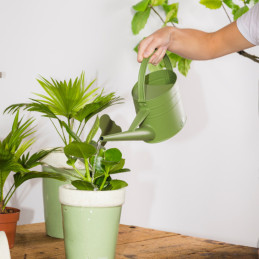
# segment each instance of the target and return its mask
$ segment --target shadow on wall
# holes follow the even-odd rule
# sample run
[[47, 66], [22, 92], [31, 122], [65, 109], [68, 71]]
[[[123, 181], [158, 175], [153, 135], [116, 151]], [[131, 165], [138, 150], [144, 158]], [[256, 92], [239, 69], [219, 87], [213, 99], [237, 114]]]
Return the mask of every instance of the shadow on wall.
[[206, 107], [206, 103], [204, 93], [202, 87], [201, 81], [198, 73], [195, 73], [195, 69], [193, 67], [186, 78], [181, 76], [178, 77], [178, 84], [180, 88], [181, 95], [184, 108], [187, 118], [186, 124], [182, 130], [179, 135], [176, 135], [177, 140], [174, 141], [187, 141], [197, 135], [199, 136], [208, 123], [208, 115]]

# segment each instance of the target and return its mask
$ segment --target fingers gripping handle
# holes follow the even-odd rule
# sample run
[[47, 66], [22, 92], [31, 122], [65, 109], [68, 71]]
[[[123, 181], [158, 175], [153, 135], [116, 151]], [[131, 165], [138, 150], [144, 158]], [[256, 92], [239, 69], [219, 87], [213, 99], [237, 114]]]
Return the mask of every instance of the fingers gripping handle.
[[[144, 103], [146, 102], [145, 89], [145, 77], [148, 64], [149, 61], [152, 55], [151, 54], [148, 58], [144, 58], [141, 64], [139, 72], [138, 81], [138, 102], [140, 103]], [[172, 70], [172, 66], [169, 58], [167, 54], [164, 55], [163, 60], [165, 64], [167, 70]]]

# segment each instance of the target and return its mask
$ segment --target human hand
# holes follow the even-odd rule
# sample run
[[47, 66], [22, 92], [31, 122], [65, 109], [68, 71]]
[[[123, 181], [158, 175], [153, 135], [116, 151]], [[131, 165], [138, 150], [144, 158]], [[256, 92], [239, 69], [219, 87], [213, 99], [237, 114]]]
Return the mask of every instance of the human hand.
[[166, 52], [170, 47], [172, 43], [172, 35], [173, 27], [166, 26], [166, 27], [159, 29], [149, 36], [141, 41], [139, 45], [138, 51], [138, 55], [137, 60], [141, 63], [143, 59], [144, 58], [148, 58], [157, 48], [157, 50], [152, 56], [149, 61], [151, 63], [156, 66], [163, 58]]

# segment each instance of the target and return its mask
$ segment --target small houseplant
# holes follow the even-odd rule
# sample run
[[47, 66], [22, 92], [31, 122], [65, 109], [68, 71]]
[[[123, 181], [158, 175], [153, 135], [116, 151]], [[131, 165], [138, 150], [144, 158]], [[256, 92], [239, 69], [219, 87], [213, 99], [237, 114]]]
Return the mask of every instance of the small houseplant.
[[[74, 141], [64, 147], [64, 152], [68, 158], [67, 163], [74, 168], [72, 184], [67, 184], [60, 187], [59, 196], [62, 208], [66, 258], [70, 259], [75, 258], [115, 258], [115, 251], [122, 204], [124, 203], [126, 182], [118, 179], [112, 179], [113, 175], [130, 171], [124, 167], [125, 161], [122, 157], [121, 152], [116, 148], [107, 149], [99, 143], [92, 140], [97, 132], [100, 122], [97, 116], [95, 122], [84, 142], [73, 135]], [[107, 125], [107, 115], [105, 115], [105, 119], [101, 118], [101, 123], [102, 133], [107, 133], [107, 128], [112, 129], [117, 126], [110, 119], [108, 128]], [[63, 175], [71, 173], [64, 169], [52, 167], [53, 172]], [[84, 170], [80, 170], [75, 166], [76, 160], [81, 160], [84, 165]]]
[[[86, 86], [84, 71], [81, 75], [74, 80], [60, 81], [54, 79], [48, 80], [42, 77], [37, 80], [44, 91], [46, 95], [36, 94], [41, 99], [30, 99], [30, 102], [11, 105], [5, 111], [14, 112], [22, 108], [26, 110], [41, 113], [43, 117], [47, 117], [51, 122], [64, 144], [67, 145], [73, 141], [73, 135], [81, 139], [85, 128], [91, 118], [103, 110], [115, 104], [120, 103], [121, 98], [115, 96], [115, 93], [103, 94], [103, 90], [98, 94], [98, 88], [90, 89], [94, 81]], [[43, 189], [44, 213], [46, 225], [46, 231], [49, 236], [59, 238], [63, 238], [62, 219], [60, 204], [58, 198], [58, 188], [64, 183], [54, 179], [43, 179]], [[67, 157], [64, 154], [63, 147], [48, 155], [44, 160], [43, 170], [51, 173], [53, 169], [48, 165], [65, 169], [68, 171], [74, 170], [71, 166], [66, 164]]]
[[[2, 140], [0, 140], [0, 231], [5, 231], [8, 238], [10, 249], [14, 246], [16, 227], [17, 222], [19, 218], [20, 210], [15, 208], [7, 207], [9, 201], [19, 186], [26, 181], [33, 178], [48, 177], [63, 180], [67, 179], [65, 175], [54, 174], [50, 174], [46, 172], [40, 172], [33, 170], [34, 167], [41, 164], [40, 160], [41, 160], [54, 150], [42, 150], [33, 154], [29, 152], [25, 153], [35, 140], [32, 138], [25, 140], [28, 137], [33, 133], [33, 128], [30, 128], [34, 120], [29, 119], [23, 122], [23, 119], [19, 119], [19, 112], [17, 112], [13, 122], [11, 132]], [[4, 187], [7, 178], [11, 173], [13, 171], [13, 183], [8, 192], [4, 194]]]

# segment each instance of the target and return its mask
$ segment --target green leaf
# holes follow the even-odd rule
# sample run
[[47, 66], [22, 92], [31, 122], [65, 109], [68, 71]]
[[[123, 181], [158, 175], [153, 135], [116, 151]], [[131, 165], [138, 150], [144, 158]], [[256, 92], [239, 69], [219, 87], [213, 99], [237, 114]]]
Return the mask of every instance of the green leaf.
[[167, 53], [168, 56], [173, 67], [175, 68], [178, 62], [182, 59], [179, 55], [169, 52], [170, 53]]
[[[109, 116], [110, 115], [104, 114], [100, 119], [100, 128], [102, 132], [101, 131], [101, 136], [104, 136], [116, 133], [122, 132], [121, 127], [116, 124]], [[105, 146], [106, 142], [102, 142], [102, 145]]]
[[57, 150], [59, 148], [52, 148], [54, 149], [46, 150], [42, 150], [31, 155], [29, 151], [25, 156], [24, 154], [19, 160], [19, 162], [24, 168], [29, 169], [30, 169], [38, 165], [42, 164], [41, 160], [43, 159], [52, 152]]
[[125, 161], [125, 159], [121, 159], [118, 164], [115, 165], [111, 167], [110, 172], [108, 173], [110, 173], [120, 170], [124, 167]]
[[107, 161], [112, 162], [116, 162], [116, 163], [120, 162], [120, 161], [122, 157], [122, 155], [120, 151], [116, 148], [113, 148], [106, 150], [104, 154], [104, 159]]
[[234, 20], [236, 20], [249, 10], [250, 9], [246, 6], [245, 6], [241, 8], [240, 8], [235, 12], [234, 13]]
[[[103, 174], [102, 176], [95, 179], [94, 183], [98, 188], [99, 190], [100, 188], [100, 187], [103, 181], [105, 176]], [[105, 188], [108, 184], [109, 186], [110, 181], [112, 180], [110, 176], [108, 177], [107, 178], [105, 182], [104, 187]]]
[[163, 67], [165, 67], [163, 60], [159, 63], [159, 64], [155, 66], [156, 65], [152, 65], [151, 63], [148, 64], [148, 68], [150, 72], [158, 71], [159, 70], [163, 69]]
[[124, 169], [120, 169], [112, 172], [108, 172], [111, 174], [115, 174], [119, 173], [130, 172], [130, 169], [126, 168], [122, 168]]
[[190, 66], [191, 60], [183, 58], [181, 58], [178, 63], [178, 68], [179, 72], [180, 72], [185, 76], [187, 76], [188, 72], [190, 68]]
[[138, 50], [139, 42], [134, 48], [133, 50], [137, 53], [138, 53]]
[[81, 142], [77, 142], [75, 141], [65, 146], [64, 151], [67, 156], [71, 156], [79, 158], [83, 158], [86, 159], [90, 157], [96, 153], [96, 149], [93, 145]]
[[88, 144], [90, 143], [96, 134], [99, 128], [99, 125], [100, 121], [98, 116], [97, 116], [95, 121], [87, 137], [85, 142]]
[[233, 2], [233, 0], [223, 0], [223, 1], [228, 7], [232, 9], [232, 7], [233, 9], [235, 5], [236, 6]]
[[70, 130], [70, 128], [64, 121], [60, 121], [59, 119], [60, 126], [65, 128], [67, 132], [75, 141], [80, 142], [81, 142], [81, 139], [76, 135], [77, 134], [73, 132], [71, 128]]
[[167, 10], [168, 10], [166, 17], [165, 24], [169, 22], [175, 22], [177, 18], [179, 3], [176, 3], [169, 5]]
[[29, 170], [23, 167], [20, 163], [10, 159], [11, 160], [4, 161], [0, 161], [0, 173], [3, 172], [20, 172], [24, 173], [29, 171]]
[[51, 78], [51, 80], [48, 80], [42, 77], [37, 80], [47, 95], [35, 94], [43, 99], [37, 101], [48, 106], [52, 111], [56, 115], [61, 115], [67, 118], [73, 118], [74, 114], [86, 105], [92, 99], [93, 99], [98, 88], [94, 88], [93, 90], [89, 90], [95, 80], [91, 81], [89, 85], [85, 86], [85, 74], [83, 71], [78, 79], [78, 76], [75, 80], [69, 79], [67, 82], [66, 80], [62, 81], [58, 81]]
[[18, 172], [13, 176], [14, 178], [15, 187], [17, 188], [18, 187], [24, 182], [31, 179], [36, 178], [49, 178], [58, 180], [62, 181], [66, 181], [66, 177], [60, 174], [51, 173], [47, 172], [43, 172], [31, 171], [29, 172], [24, 174], [24, 175]]
[[86, 122], [92, 117], [103, 110], [115, 104], [120, 104], [123, 99], [119, 97], [115, 97], [115, 93], [111, 93], [107, 95], [102, 95], [102, 93], [96, 97], [93, 102], [86, 105], [80, 110], [75, 114], [75, 119], [79, 120], [80, 122], [84, 120]]
[[142, 1], [133, 6], [133, 8], [134, 10], [142, 12], [146, 10], [147, 7], [150, 0], [142, 0]]
[[128, 186], [128, 185], [125, 181], [114, 179], [116, 180], [111, 180], [108, 186], [107, 186], [102, 190], [115, 190], [123, 188]]
[[217, 9], [221, 7], [222, 5], [222, 1], [220, 0], [200, 0], [200, 4], [201, 4], [210, 9]]
[[163, 5], [165, 2], [165, 0], [151, 0], [151, 4], [152, 6], [156, 6]]
[[136, 12], [132, 20], [131, 26], [133, 34], [136, 35], [144, 28], [146, 24], [150, 14], [150, 8], [148, 8], [143, 12]]
[[[82, 179], [81, 177], [75, 170], [71, 169], [67, 169], [54, 167], [50, 165], [48, 165], [48, 173], [60, 175], [63, 177], [64, 177], [65, 181], [67, 181], [69, 182], [76, 179]], [[78, 171], [82, 171], [84, 170], [80, 170]]]
[[79, 180], [74, 180], [76, 181], [72, 181], [71, 184], [79, 190], [88, 190], [92, 191], [94, 190], [94, 186], [92, 185], [93, 184], [85, 181]]

